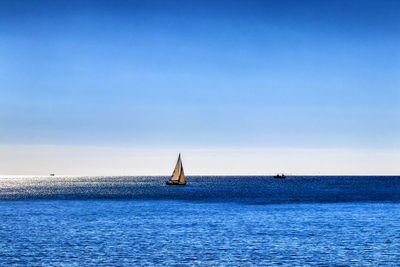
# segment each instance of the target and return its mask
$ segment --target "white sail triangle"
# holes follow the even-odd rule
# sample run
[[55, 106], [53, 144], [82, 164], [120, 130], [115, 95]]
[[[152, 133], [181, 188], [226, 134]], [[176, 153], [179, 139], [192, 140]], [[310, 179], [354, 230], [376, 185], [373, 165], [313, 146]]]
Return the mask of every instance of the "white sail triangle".
[[186, 183], [184, 174], [183, 165], [181, 162], [181, 168], [179, 177], [178, 181], [180, 184], [184, 184]]
[[174, 170], [170, 179], [172, 181], [178, 181], [180, 176], [181, 167], [182, 163], [181, 162], [181, 158], [180, 153]]

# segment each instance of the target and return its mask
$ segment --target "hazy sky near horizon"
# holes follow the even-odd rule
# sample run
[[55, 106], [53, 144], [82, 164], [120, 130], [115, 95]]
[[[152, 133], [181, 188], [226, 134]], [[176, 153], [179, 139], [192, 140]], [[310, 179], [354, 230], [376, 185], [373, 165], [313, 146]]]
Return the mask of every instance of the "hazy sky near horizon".
[[[139, 147], [143, 149], [165, 148], [181, 150], [206, 147], [235, 161], [235, 154], [227, 153], [226, 149], [250, 150], [255, 148], [288, 150], [309, 149], [313, 151], [350, 150], [361, 155], [363, 151], [398, 151], [400, 147], [400, 1], [113, 1], [10, 1], [0, 1], [0, 144], [7, 147], [25, 145], [28, 151], [33, 146], [40, 150], [40, 146], [81, 147]], [[387, 162], [376, 162], [376, 171], [398, 168], [387, 166]], [[344, 163], [335, 165], [338, 173], [352, 168]], [[22, 174], [30, 159], [26, 158], [24, 163], [20, 161]], [[6, 165], [0, 173], [8, 173]]]

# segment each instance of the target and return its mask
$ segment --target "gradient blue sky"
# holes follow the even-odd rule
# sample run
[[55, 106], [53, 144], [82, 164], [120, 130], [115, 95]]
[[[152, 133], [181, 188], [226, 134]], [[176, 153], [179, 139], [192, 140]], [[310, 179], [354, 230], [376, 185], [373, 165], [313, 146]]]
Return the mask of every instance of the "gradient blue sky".
[[68, 146], [153, 147], [184, 148], [188, 147], [231, 148], [256, 148], [363, 149], [396, 150], [400, 148], [400, 1], [51, 1], [2, 1], [0, 6], [0, 145], [53, 145]]

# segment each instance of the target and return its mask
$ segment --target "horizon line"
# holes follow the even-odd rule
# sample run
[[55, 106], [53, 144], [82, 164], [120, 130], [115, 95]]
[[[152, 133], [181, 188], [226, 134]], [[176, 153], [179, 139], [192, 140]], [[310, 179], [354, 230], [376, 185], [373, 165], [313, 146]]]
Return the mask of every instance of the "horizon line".
[[[47, 177], [52, 178], [103, 178], [110, 177], [108, 178], [119, 177], [130, 177], [134, 178], [155, 177], [169, 177], [170, 175], [153, 174], [151, 175], [56, 175], [52, 176], [48, 175], [6, 175], [0, 174], [0, 178], [37, 178], [35, 177], [43, 178]], [[396, 176], [400, 176], [400, 174], [284, 174], [288, 177], [295, 177], [308, 176], [312, 177], [319, 176], [325, 176], [329, 177], [334, 176], [344, 176], [344, 177], [348, 176], [361, 177], [376, 176], [387, 177]], [[274, 174], [202, 174], [184, 175], [187, 177], [248, 177], [273, 177], [276, 173]]]

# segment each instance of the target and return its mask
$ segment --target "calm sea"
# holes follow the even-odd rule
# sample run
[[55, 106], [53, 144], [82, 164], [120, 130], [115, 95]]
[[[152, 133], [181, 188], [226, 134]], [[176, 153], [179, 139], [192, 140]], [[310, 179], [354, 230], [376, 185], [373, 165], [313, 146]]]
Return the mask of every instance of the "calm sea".
[[184, 187], [168, 187], [164, 185], [166, 177], [62, 177], [0, 178], [0, 265], [59, 266], [130, 266], [135, 265], [166, 266], [213, 265], [244, 266], [280, 264], [286, 266], [314, 265], [333, 266], [400, 266], [400, 177], [371, 177], [296, 176], [281, 180], [270, 177], [187, 177], [188, 185]]

